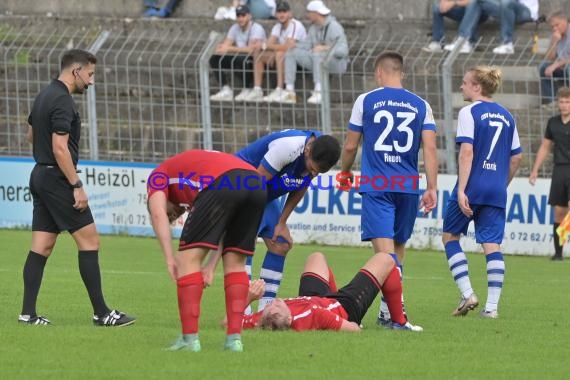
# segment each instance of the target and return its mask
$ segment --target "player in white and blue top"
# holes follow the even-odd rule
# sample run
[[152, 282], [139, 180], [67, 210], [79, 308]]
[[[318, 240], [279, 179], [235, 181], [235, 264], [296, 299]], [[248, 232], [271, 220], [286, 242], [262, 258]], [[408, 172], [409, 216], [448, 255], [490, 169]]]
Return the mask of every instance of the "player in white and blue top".
[[[258, 236], [262, 237], [268, 249], [261, 268], [260, 276], [265, 282], [266, 286], [264, 295], [259, 301], [258, 309], [261, 310], [275, 298], [282, 279], [285, 258], [293, 243], [286, 221], [298, 203], [303, 197], [312, 179], [320, 173], [324, 173], [337, 163], [340, 156], [340, 144], [334, 137], [309, 130], [295, 130], [291, 129], [272, 133], [257, 140], [236, 153], [237, 156], [257, 168], [264, 178], [267, 185], [268, 202], [258, 232]], [[246, 269], [251, 278], [251, 267], [252, 259], [250, 255], [246, 263]], [[284, 205], [278, 198], [288, 193]]]
[[468, 272], [468, 262], [459, 243], [460, 235], [466, 233], [471, 219], [475, 224], [476, 242], [482, 244], [487, 264], [488, 295], [485, 307], [480, 316], [491, 318], [498, 318], [498, 305], [504, 278], [505, 266], [500, 247], [504, 236], [507, 187], [515, 174], [522, 159], [521, 149], [515, 120], [508, 110], [491, 99], [501, 82], [501, 72], [488, 66], [478, 66], [469, 70], [465, 73], [461, 87], [464, 99], [473, 102], [459, 111], [456, 142], [460, 145], [458, 164], [458, 180], [444, 213], [443, 240], [450, 271], [462, 295], [458, 306], [451, 314], [455, 316], [463, 316], [478, 305], [478, 299], [472, 288]]
[[[419, 207], [423, 207], [426, 213], [432, 210], [437, 205], [437, 173], [438, 167], [436, 143], [436, 128], [431, 109], [427, 101], [402, 87], [403, 69], [403, 57], [397, 52], [384, 52], [376, 59], [375, 68], [376, 82], [381, 87], [358, 96], [353, 107], [342, 157], [342, 172], [346, 172], [345, 179], [352, 177], [350, 173], [357, 151], [359, 143], [362, 137], [362, 167], [361, 178], [355, 177], [354, 188], [362, 194], [362, 241], [371, 241], [375, 252], [389, 252], [400, 267], [405, 253], [405, 244], [411, 235]], [[427, 189], [420, 200], [418, 162], [419, 145], [423, 145], [425, 167], [427, 179]], [[389, 306], [382, 302], [379, 323], [389, 325]]]

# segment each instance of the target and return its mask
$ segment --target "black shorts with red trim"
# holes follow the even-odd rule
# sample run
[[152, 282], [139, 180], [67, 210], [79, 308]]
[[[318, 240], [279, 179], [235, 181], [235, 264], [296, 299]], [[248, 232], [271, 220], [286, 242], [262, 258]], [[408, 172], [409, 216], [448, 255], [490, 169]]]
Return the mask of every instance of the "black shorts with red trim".
[[311, 272], [306, 272], [301, 275], [299, 287], [298, 296], [323, 296], [326, 294], [331, 292], [331, 289], [328, 281], [327, 281], [322, 277], [315, 273]]
[[[248, 255], [253, 255], [257, 235], [257, 231], [266, 203], [267, 194], [262, 185], [261, 177], [257, 171], [242, 169], [235, 169], [227, 172], [218, 177], [212, 184], [198, 194], [186, 220], [180, 239], [179, 246], [180, 251], [198, 247], [217, 249], [221, 241], [224, 248], [223, 252], [231, 251], [238, 252]], [[247, 177], [247, 187], [242, 181]]]
[[94, 222], [93, 216], [89, 207], [81, 211], [77, 210], [72, 206], [75, 204], [74, 191], [70, 185], [62, 171], [56, 165], [43, 165], [37, 164], [33, 169], [30, 176], [29, 186], [33, 199], [33, 208], [32, 231], [39, 231], [53, 233], [59, 233], [64, 230], [72, 233]]
[[375, 277], [368, 271], [361, 269], [350, 282], [350, 283], [340, 289], [336, 292], [324, 294], [324, 297], [337, 299], [348, 314], [348, 320], [355, 323], [360, 324], [367, 311], [374, 301], [380, 290], [380, 285]]

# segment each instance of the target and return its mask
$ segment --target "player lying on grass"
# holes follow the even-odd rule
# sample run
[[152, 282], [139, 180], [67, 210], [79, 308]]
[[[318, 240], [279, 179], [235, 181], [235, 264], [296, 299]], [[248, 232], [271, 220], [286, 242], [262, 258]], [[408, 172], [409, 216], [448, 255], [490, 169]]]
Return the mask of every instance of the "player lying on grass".
[[[393, 321], [388, 327], [398, 330], [423, 331], [422, 327], [412, 325], [407, 319], [403, 311], [401, 302], [402, 290], [399, 273], [392, 258], [386, 254], [374, 254], [358, 272], [349, 284], [337, 290], [333, 274], [323, 253], [315, 252], [308, 257], [300, 279], [299, 296], [295, 298], [283, 299], [277, 298], [267, 305], [264, 310], [244, 317], [244, 329], [258, 327], [269, 330], [282, 330], [291, 329], [296, 331], [315, 330], [359, 331], [362, 319], [378, 294], [381, 290], [387, 302]], [[263, 280], [257, 280], [252, 282], [248, 296], [250, 302], [261, 297], [264, 290]]]

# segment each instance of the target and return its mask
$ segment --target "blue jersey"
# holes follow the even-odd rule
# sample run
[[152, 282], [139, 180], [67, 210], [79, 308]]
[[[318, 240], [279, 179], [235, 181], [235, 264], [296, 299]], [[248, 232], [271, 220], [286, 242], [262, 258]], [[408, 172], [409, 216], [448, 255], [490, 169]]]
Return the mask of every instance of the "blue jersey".
[[268, 202], [277, 198], [285, 194], [296, 190], [303, 186], [308, 186], [310, 179], [306, 166], [304, 152], [307, 141], [310, 137], [314, 136], [318, 137], [322, 134], [320, 132], [307, 130], [306, 131], [290, 129], [272, 133], [257, 140], [236, 153], [236, 155], [248, 163], [257, 168], [261, 165], [270, 173], [274, 176], [273, 180], [267, 182]]
[[360, 181], [359, 192], [386, 192], [419, 193], [418, 182], [418, 157], [422, 131], [431, 130], [435, 132], [436, 128], [431, 108], [427, 102], [413, 93], [401, 88], [394, 88], [382, 87], [359, 96], [354, 104], [348, 128], [363, 135], [362, 160], [362, 177]]
[[[510, 112], [500, 105], [492, 102], [477, 101], [459, 110], [456, 143], [467, 143], [473, 145], [473, 158], [471, 170], [466, 187], [465, 192], [471, 204], [488, 205], [502, 208], [506, 208], [507, 189], [511, 156], [522, 152], [515, 121]], [[451, 196], [451, 200], [457, 200], [457, 184]]]

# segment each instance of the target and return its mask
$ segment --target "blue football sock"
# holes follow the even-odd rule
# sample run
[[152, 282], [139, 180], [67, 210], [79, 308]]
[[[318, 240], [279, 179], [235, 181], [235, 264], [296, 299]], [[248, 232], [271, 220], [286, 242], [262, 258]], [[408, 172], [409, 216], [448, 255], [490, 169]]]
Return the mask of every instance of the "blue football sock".
[[488, 295], [485, 310], [488, 311], [498, 310], [498, 305], [504, 280], [505, 269], [505, 265], [502, 253], [500, 252], [495, 252], [490, 254], [486, 255], [488, 286]]
[[473, 294], [473, 290], [470, 282], [467, 259], [458, 241], [452, 240], [445, 244], [445, 251], [450, 271], [461, 293], [463, 298], [467, 298]]
[[260, 278], [265, 281], [265, 292], [263, 296], [259, 301], [258, 307], [258, 311], [260, 311], [276, 297], [283, 275], [284, 264], [286, 256], [279, 255], [268, 251], [265, 256], [260, 273]]

